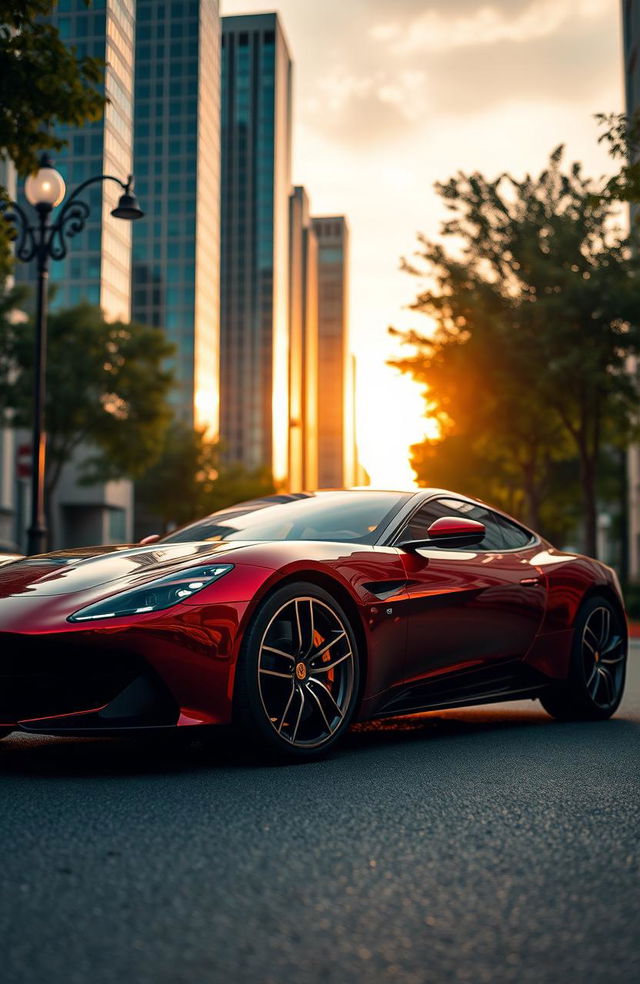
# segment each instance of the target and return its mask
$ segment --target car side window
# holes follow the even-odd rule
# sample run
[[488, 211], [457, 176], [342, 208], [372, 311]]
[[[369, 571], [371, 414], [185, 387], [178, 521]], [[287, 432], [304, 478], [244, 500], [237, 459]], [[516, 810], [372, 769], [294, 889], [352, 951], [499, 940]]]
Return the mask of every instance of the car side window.
[[407, 540], [417, 540], [424, 539], [431, 524], [437, 519], [443, 516], [450, 515], [441, 504], [439, 500], [434, 499], [428, 501], [420, 507], [418, 511], [412, 516], [402, 533], [402, 539]]
[[534, 539], [528, 531], [502, 516], [498, 516], [497, 518], [502, 528], [508, 549], [514, 549], [523, 548], [531, 544]]
[[460, 515], [484, 524], [486, 531], [484, 539], [473, 549], [478, 550], [499, 552], [526, 546], [531, 540], [529, 533], [488, 509], [466, 501], [447, 497], [430, 500], [422, 506], [409, 521], [402, 535], [402, 539], [424, 539], [431, 524], [440, 517]]
[[439, 501], [448, 508], [447, 515], [461, 514], [466, 518], [482, 523], [486, 530], [485, 537], [474, 549], [482, 551], [492, 551], [499, 552], [506, 549], [506, 541], [499, 521], [499, 517], [487, 509], [462, 500], [450, 499], [443, 499]]

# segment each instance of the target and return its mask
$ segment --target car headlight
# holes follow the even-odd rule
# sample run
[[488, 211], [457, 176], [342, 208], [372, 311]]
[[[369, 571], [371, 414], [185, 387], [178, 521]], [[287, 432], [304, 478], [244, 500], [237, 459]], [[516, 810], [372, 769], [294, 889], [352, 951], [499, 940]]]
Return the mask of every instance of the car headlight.
[[225, 564], [214, 566], [194, 568], [172, 573], [148, 583], [143, 586], [125, 591], [86, 607], [69, 616], [68, 621], [79, 622], [148, 613], [169, 608], [185, 600], [216, 581], [233, 569], [233, 565]]

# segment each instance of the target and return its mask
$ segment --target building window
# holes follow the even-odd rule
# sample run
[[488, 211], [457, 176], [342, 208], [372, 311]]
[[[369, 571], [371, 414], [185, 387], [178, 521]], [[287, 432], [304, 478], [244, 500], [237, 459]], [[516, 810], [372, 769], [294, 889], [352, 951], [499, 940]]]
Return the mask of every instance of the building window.
[[126, 540], [126, 514], [124, 509], [118, 508], [113, 508], [109, 510], [109, 538], [111, 542], [122, 543]]

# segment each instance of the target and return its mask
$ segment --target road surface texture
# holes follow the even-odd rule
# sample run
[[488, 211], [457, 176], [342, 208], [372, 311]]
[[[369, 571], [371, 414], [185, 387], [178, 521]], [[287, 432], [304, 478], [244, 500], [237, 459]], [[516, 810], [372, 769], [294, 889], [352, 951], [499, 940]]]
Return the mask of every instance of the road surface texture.
[[0, 744], [0, 981], [4, 984], [313, 984], [459, 982], [593, 984], [640, 981], [639, 779], [640, 775], [640, 646], [634, 645], [625, 700], [614, 720], [603, 724], [558, 724], [531, 701], [426, 715], [357, 728], [331, 759], [313, 764], [265, 767], [221, 733], [211, 747], [170, 739], [158, 741], [11, 738]]

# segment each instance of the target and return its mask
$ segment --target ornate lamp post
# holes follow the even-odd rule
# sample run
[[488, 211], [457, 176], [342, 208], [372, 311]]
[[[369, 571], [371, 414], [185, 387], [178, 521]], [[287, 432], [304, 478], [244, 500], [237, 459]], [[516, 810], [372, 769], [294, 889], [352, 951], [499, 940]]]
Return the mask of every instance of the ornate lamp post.
[[31, 522], [28, 532], [28, 551], [30, 555], [44, 552], [47, 547], [47, 531], [44, 499], [46, 446], [45, 437], [47, 320], [47, 292], [49, 259], [60, 260], [67, 255], [67, 241], [82, 230], [90, 213], [89, 206], [78, 197], [89, 185], [114, 180], [123, 190], [117, 205], [111, 212], [114, 217], [132, 221], [144, 217], [133, 192], [133, 175], [129, 176], [126, 183], [110, 175], [95, 176], [81, 183], [69, 197], [54, 222], [50, 222], [51, 213], [64, 199], [66, 188], [61, 174], [54, 168], [48, 154], [43, 154], [38, 172], [28, 177], [25, 183], [25, 196], [37, 214], [37, 222], [32, 224], [23, 208], [16, 202], [0, 205], [5, 218], [16, 227], [15, 256], [26, 264], [36, 259], [38, 280], [37, 295], [34, 370], [34, 401], [33, 424]]

